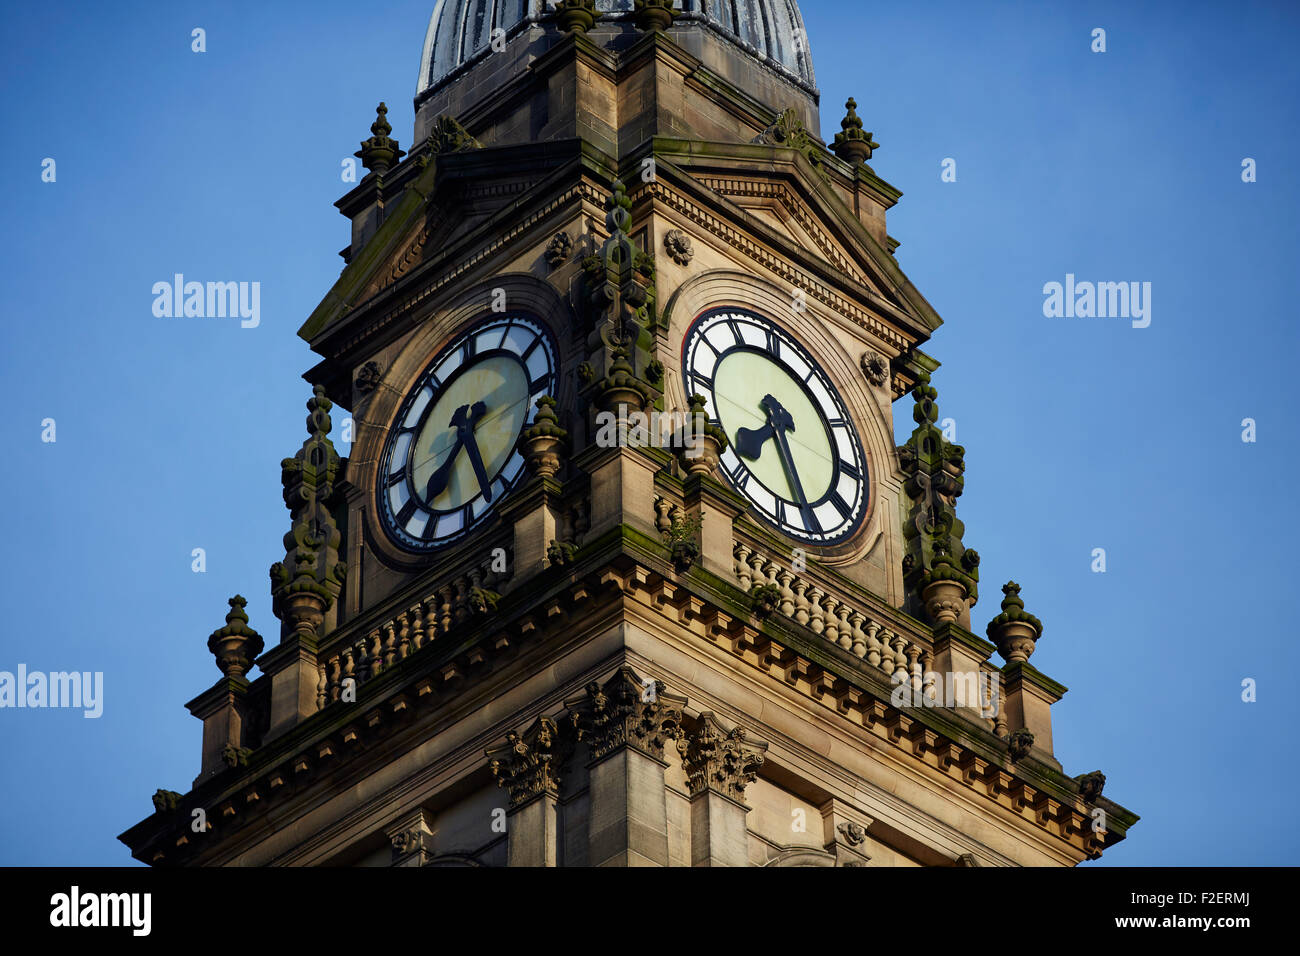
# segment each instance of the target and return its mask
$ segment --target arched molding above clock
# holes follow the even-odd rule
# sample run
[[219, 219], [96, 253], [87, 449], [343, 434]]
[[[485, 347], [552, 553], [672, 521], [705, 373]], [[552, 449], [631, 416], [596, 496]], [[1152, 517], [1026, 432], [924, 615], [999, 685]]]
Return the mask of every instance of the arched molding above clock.
[[[690, 328], [703, 313], [729, 306], [751, 311], [771, 321], [796, 338], [828, 376], [847, 407], [863, 447], [871, 483], [868, 509], [856, 533], [845, 541], [816, 551], [819, 560], [834, 566], [855, 563], [874, 548], [887, 528], [885, 511], [897, 503], [896, 454], [889, 422], [861, 372], [858, 352], [851, 355], [820, 303], [807, 302], [798, 310], [793, 289], [752, 274], [731, 270], [713, 270], [690, 278], [675, 290], [663, 310], [674, 355], [662, 357], [666, 366], [677, 370], [681, 365], [681, 352]], [[689, 396], [678, 372], [666, 382], [665, 397], [667, 407], [685, 408]]]
[[[406, 400], [439, 352], [464, 331], [484, 321], [516, 314], [525, 315], [549, 333], [557, 349], [557, 373], [566, 367], [569, 355], [567, 330], [573, 326], [572, 309], [552, 285], [529, 274], [505, 274], [486, 280], [465, 291], [452, 302], [434, 310], [400, 346], [355, 424], [355, 439], [348, 463], [347, 480], [361, 492], [357, 500], [363, 503], [365, 533], [372, 550], [394, 569], [407, 568], [420, 559], [395, 545], [381, 524], [381, 517], [374, 505], [378, 476], [377, 471], [383, 459], [389, 431]], [[557, 374], [560, 408], [572, 408], [571, 375]], [[530, 421], [534, 410], [529, 409], [526, 415]]]

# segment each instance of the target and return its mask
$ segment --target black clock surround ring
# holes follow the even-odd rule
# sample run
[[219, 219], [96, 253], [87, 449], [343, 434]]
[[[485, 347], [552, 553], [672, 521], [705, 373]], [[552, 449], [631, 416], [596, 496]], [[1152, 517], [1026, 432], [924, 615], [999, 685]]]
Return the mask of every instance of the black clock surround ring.
[[718, 465], [730, 485], [750, 502], [751, 509], [762, 521], [788, 537], [819, 548], [842, 544], [862, 529], [870, 501], [870, 485], [864, 449], [846, 405], [827, 373], [808, 350], [779, 324], [744, 306], [713, 307], [699, 315], [685, 331], [682, 349], [682, 380], [687, 394], [704, 394], [711, 423], [722, 428], [730, 439]]
[[525, 468], [516, 440], [532, 414], [537, 398], [555, 392], [558, 351], [553, 334], [541, 320], [525, 311], [492, 315], [463, 329], [436, 353], [412, 384], [389, 425], [376, 476], [375, 495], [376, 512], [387, 538], [407, 554], [427, 555], [465, 538], [489, 519], [498, 504], [522, 479]]

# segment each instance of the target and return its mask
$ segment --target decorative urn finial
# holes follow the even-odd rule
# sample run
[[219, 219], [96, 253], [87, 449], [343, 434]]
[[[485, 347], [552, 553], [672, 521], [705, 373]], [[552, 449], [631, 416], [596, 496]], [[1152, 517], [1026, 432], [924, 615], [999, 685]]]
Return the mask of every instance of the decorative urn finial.
[[230, 610], [225, 619], [226, 625], [212, 633], [208, 640], [208, 648], [215, 656], [217, 665], [227, 678], [244, 678], [256, 657], [260, 655], [264, 647], [264, 640], [257, 632], [248, 626], [249, 617], [244, 610], [247, 600], [238, 594], [228, 599]]
[[559, 28], [566, 33], [579, 33], [584, 34], [594, 26], [596, 20], [603, 16], [602, 12], [596, 9], [594, 0], [559, 0], [555, 7], [555, 15]]
[[532, 474], [545, 478], [554, 477], [561, 465], [558, 451], [567, 438], [567, 431], [560, 427], [555, 411], [556, 398], [544, 394], [536, 402], [537, 412], [533, 423], [520, 434], [519, 447]]
[[867, 160], [871, 158], [874, 149], [879, 148], [880, 144], [874, 141], [870, 132], [864, 132], [863, 123], [856, 113], [856, 101], [851, 97], [846, 104], [847, 113], [841, 124], [843, 131], [836, 136], [831, 148], [836, 155], [854, 165], [865, 165]]
[[372, 137], [361, 142], [361, 149], [353, 154], [362, 160], [362, 165], [369, 171], [380, 174], [386, 171], [405, 155], [405, 151], [400, 149], [398, 141], [389, 137], [392, 129], [386, 118], [387, 110], [386, 104], [382, 102], [377, 106], [377, 119], [371, 126]]
[[680, 453], [680, 460], [688, 474], [712, 475], [729, 440], [723, 428], [709, 422], [706, 411], [707, 397], [694, 393], [689, 399], [689, 410], [686, 428], [687, 438]]
[[675, 17], [682, 11], [674, 5], [674, 0], [635, 0], [634, 9], [634, 18], [636, 26], [642, 31], [655, 32], [666, 30], [672, 26]]
[[987, 626], [987, 636], [997, 645], [1000, 655], [1009, 663], [1026, 662], [1035, 650], [1036, 642], [1041, 636], [1043, 628], [1040, 619], [1025, 611], [1023, 601], [1019, 596], [1020, 586], [1013, 581], [1003, 586], [1002, 590], [1005, 596], [1001, 603], [1001, 612]]

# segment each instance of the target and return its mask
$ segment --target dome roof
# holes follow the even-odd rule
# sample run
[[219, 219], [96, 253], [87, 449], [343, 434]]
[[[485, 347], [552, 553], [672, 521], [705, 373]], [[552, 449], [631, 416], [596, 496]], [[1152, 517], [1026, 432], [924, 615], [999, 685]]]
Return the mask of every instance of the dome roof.
[[[681, 10], [676, 25], [697, 24], [728, 40], [811, 92], [815, 91], [815, 79], [804, 26], [796, 0], [678, 0]], [[493, 29], [504, 29], [508, 37], [528, 24], [537, 23], [549, 16], [547, 0], [438, 0], [425, 39], [417, 95], [446, 81], [488, 52]], [[607, 14], [597, 25], [630, 18], [635, 0], [595, 0], [597, 8]]]

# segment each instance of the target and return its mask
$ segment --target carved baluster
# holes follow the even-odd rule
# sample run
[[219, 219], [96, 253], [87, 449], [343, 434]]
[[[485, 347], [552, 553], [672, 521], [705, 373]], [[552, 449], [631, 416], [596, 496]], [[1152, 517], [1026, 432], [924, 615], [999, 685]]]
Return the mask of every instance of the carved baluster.
[[808, 582], [796, 577], [792, 585], [795, 595], [795, 609], [794, 618], [796, 622], [802, 625], [808, 625], [810, 620], [810, 602], [805, 595], [808, 586]]
[[440, 604], [439, 611], [439, 629], [437, 634], [441, 637], [445, 637], [450, 633], [453, 621], [454, 588], [450, 582], [437, 591]]
[[923, 650], [916, 645], [909, 643], [907, 648], [908, 670], [911, 676], [911, 684], [914, 694], [920, 695], [923, 688], [923, 675], [921, 665], [917, 662]]
[[656, 529], [662, 533], [668, 533], [671, 529], [672, 524], [669, 512], [672, 505], [669, 500], [661, 496], [655, 498], [655, 508], [657, 515], [655, 523]]
[[318, 675], [316, 699], [316, 706], [317, 710], [323, 709], [327, 700], [327, 693], [328, 683], [326, 667], [322, 665], [318, 667]]
[[404, 612], [398, 616], [398, 622], [399, 628], [398, 632], [397, 655], [397, 660], [405, 660], [410, 654], [412, 649], [410, 638], [411, 631], [410, 622], [406, 613]]
[[350, 645], [342, 650], [343, 663], [340, 681], [340, 689], [344, 682], [351, 680], [355, 683], [359, 683], [356, 677], [356, 662], [355, 658], [354, 647]]
[[859, 660], [865, 656], [867, 649], [866, 635], [862, 628], [865, 618], [863, 614], [855, 610], [849, 615], [848, 622], [850, 633], [850, 650]]
[[464, 575], [456, 578], [454, 582], [455, 590], [455, 596], [453, 606], [453, 617], [457, 624], [463, 623], [469, 615], [468, 599], [469, 581]]
[[749, 561], [751, 573], [751, 579], [755, 585], [766, 583], [766, 576], [763, 574], [762, 569], [766, 561], [766, 556], [758, 552], [754, 552], [750, 557]]
[[836, 610], [839, 605], [839, 601], [829, 594], [823, 599], [824, 621], [822, 633], [828, 642], [839, 645], [839, 627]]
[[937, 685], [937, 675], [933, 672], [934, 654], [929, 650], [924, 650], [920, 658], [920, 666], [922, 685], [922, 694], [939, 705], [943, 705], [942, 695]]
[[776, 585], [778, 576], [782, 569], [780, 564], [773, 560], [769, 560], [764, 565], [762, 569], [766, 580], [765, 583]]
[[329, 659], [328, 666], [329, 671], [328, 686], [328, 699], [331, 703], [339, 699], [341, 674], [341, 664], [339, 656], [335, 655]]
[[895, 632], [893, 637], [894, 655], [894, 670], [893, 675], [896, 681], [901, 683], [909, 680], [910, 674], [907, 664], [906, 654], [907, 642], [905, 637]]
[[425, 623], [425, 601], [420, 601], [408, 611], [411, 623], [411, 645], [412, 653], [418, 652], [423, 647], [425, 639], [424, 635]]
[[574, 504], [573, 533], [573, 540], [575, 544], [580, 543], [584, 534], [590, 527], [589, 503], [587, 499], [581, 499]]
[[887, 628], [881, 627], [879, 632], [880, 636], [878, 642], [880, 650], [879, 655], [878, 667], [888, 675], [892, 675], [894, 671], [894, 655], [891, 642], [894, 635], [892, 631]]
[[394, 665], [398, 659], [398, 646], [397, 627], [395, 621], [389, 621], [383, 627], [382, 657], [384, 670]]
[[822, 634], [825, 628], [825, 614], [821, 603], [826, 593], [815, 585], [809, 589], [808, 594], [810, 618], [809, 627], [817, 634]]
[[840, 647], [846, 650], [852, 650], [854, 640], [849, 621], [850, 615], [856, 613], [846, 604], [840, 604], [837, 613], [839, 624], [838, 629], [839, 635], [838, 642]]
[[737, 543], [733, 552], [735, 559], [735, 571], [743, 591], [747, 593], [751, 590], [753, 583], [748, 563], [748, 558], [751, 553], [750, 549], [742, 543]]
[[781, 569], [777, 575], [778, 582], [780, 589], [780, 597], [779, 610], [782, 615], [788, 617], [794, 613], [794, 593], [790, 586], [794, 576], [789, 570]]

